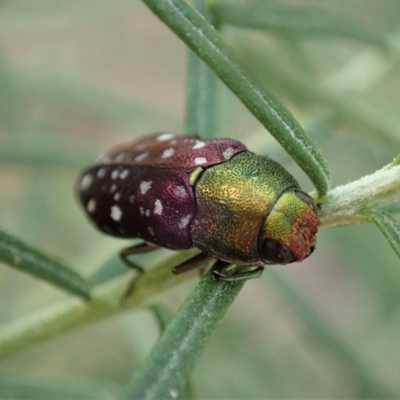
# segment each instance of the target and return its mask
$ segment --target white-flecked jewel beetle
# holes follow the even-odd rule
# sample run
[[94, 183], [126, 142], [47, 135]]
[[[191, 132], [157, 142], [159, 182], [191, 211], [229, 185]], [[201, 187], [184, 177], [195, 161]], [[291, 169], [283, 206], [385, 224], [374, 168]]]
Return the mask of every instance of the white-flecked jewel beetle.
[[[315, 201], [301, 190], [296, 180], [281, 165], [267, 157], [250, 152], [241, 142], [231, 139], [204, 140], [196, 137], [179, 136], [173, 133], [159, 133], [145, 136], [134, 141], [117, 146], [98, 158], [95, 164], [83, 172], [79, 182], [79, 197], [90, 220], [102, 231], [110, 235], [123, 238], [141, 238], [144, 243], [122, 251], [123, 256], [162, 247], [178, 250], [196, 247], [202, 252], [191, 263], [210, 257], [215, 258], [220, 264], [215, 273], [222, 280], [246, 279], [259, 276], [265, 264], [284, 264], [300, 261], [309, 256], [315, 247], [317, 231], [320, 223]], [[244, 267], [242, 272], [231, 276], [226, 272], [232, 264]], [[176, 267], [176, 273], [185, 270], [190, 263]]]

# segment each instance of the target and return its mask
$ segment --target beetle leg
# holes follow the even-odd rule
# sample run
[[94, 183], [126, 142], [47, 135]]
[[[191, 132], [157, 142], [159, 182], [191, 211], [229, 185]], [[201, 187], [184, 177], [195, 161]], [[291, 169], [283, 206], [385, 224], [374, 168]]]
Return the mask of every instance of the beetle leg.
[[180, 274], [195, 268], [201, 263], [208, 258], [210, 257], [203, 253], [199, 253], [193, 257], [174, 267], [172, 271], [175, 274]]
[[234, 264], [229, 264], [222, 262], [218, 262], [213, 271], [213, 276], [214, 274], [215, 279], [226, 282], [245, 281], [243, 280], [254, 279], [259, 278], [262, 274], [264, 267], [258, 267], [242, 272], [230, 274], [228, 273], [237, 266]]
[[[124, 305], [126, 301], [133, 293], [135, 284], [140, 277], [140, 274], [144, 273], [144, 269], [128, 260], [126, 257], [131, 254], [136, 254], [151, 251], [158, 248], [146, 243], [142, 243], [125, 249], [120, 252], [120, 256], [123, 261], [131, 268], [135, 269], [139, 272], [139, 276], [132, 279], [121, 301], [121, 305]], [[172, 271], [175, 274], [179, 274], [190, 270], [195, 268], [205, 260], [211, 257], [203, 253], [199, 253], [199, 254], [174, 267]]]
[[144, 272], [143, 268], [136, 264], [131, 261], [128, 257], [135, 254], [140, 254], [158, 249], [158, 247], [152, 244], [146, 243], [148, 242], [143, 242], [124, 249], [120, 251], [120, 257], [121, 259], [128, 267], [133, 269], [139, 272], [140, 274]]

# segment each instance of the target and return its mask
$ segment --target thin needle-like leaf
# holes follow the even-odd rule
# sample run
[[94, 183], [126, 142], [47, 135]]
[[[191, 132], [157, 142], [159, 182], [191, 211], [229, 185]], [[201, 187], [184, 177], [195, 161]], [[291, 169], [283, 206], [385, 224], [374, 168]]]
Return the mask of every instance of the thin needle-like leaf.
[[267, 1], [262, 2], [227, 0], [211, 0], [210, 6], [220, 22], [247, 28], [267, 30], [280, 34], [305, 35], [318, 38], [322, 35], [340, 36], [357, 40], [380, 47], [387, 47], [384, 37], [375, 30], [367, 26], [361, 21], [344, 14], [327, 9], [308, 7], [289, 6], [285, 3], [281, 4], [272, 3]]
[[375, 223], [387, 240], [399, 258], [400, 258], [400, 223], [390, 215], [384, 212], [375, 210], [363, 210], [360, 214], [368, 218], [370, 221]]
[[146, 5], [182, 39], [198, 56], [202, 58], [227, 86], [271, 133], [307, 174], [313, 182], [320, 197], [325, 196], [330, 185], [330, 172], [327, 163], [319, 150], [292, 115], [279, 101], [254, 78], [249, 75], [220, 35], [204, 18], [184, 0], [143, 0]]
[[[186, 87], [185, 132], [189, 134], [198, 134], [204, 137], [211, 138], [216, 137], [217, 123], [217, 97], [218, 79], [212, 70], [194, 53], [188, 48]], [[212, 20], [212, 16], [206, 6], [205, 0], [194, 0], [193, 5], [208, 21]]]
[[216, 282], [211, 270], [187, 299], [156, 345], [152, 352], [126, 391], [124, 398], [129, 399], [156, 399], [177, 398], [190, 375], [197, 359], [204, 349], [210, 337], [213, 333], [236, 296], [240, 291], [244, 282]]
[[395, 214], [400, 212], [400, 201], [396, 201], [392, 203], [384, 206], [380, 208], [380, 211], [382, 211], [388, 214]]
[[25, 272], [35, 277], [50, 283], [71, 293], [89, 299], [90, 295], [89, 286], [85, 280], [75, 272], [56, 260], [42, 252], [28, 245], [22, 241], [0, 230], [0, 261], [10, 266]]

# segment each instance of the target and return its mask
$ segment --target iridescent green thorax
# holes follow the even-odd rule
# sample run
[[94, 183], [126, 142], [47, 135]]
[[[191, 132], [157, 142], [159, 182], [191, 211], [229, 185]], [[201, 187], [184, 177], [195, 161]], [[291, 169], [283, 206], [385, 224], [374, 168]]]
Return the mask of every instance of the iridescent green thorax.
[[258, 248], [258, 237], [265, 220], [282, 193], [291, 188], [299, 188], [297, 181], [279, 164], [265, 156], [257, 155], [251, 152], [243, 152], [236, 155], [228, 162], [216, 165], [205, 170], [196, 185], [197, 214], [192, 224], [191, 232], [194, 245], [207, 254], [226, 261], [243, 265], [263, 265], [266, 263], [260, 259]]

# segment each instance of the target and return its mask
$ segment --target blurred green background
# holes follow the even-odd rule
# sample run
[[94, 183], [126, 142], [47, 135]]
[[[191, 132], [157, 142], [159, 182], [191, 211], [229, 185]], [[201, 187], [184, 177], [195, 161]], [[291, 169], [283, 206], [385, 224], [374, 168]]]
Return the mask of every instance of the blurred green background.
[[[0, 2], [0, 227], [59, 258], [87, 277], [127, 243], [101, 235], [88, 224], [75, 199], [73, 189], [80, 170], [108, 147], [151, 131], [183, 131], [186, 50], [183, 44], [138, 0], [5, 0]], [[299, 265], [269, 267], [261, 279], [248, 282], [226, 316], [196, 368], [192, 383], [198, 398], [321, 398], [400, 397], [400, 262], [378, 230], [372, 224], [321, 230], [314, 255]], [[221, 31], [245, 65], [275, 93], [316, 140], [332, 168], [334, 187], [373, 172], [391, 161], [400, 151], [400, 57], [400, 2], [396, 0], [337, 0], [333, 1], [278, 1], [269, 3], [289, 8], [311, 6], [353, 19], [355, 35], [332, 32], [307, 32], [277, 28], [264, 31], [225, 26]], [[59, 337], [0, 361], [0, 398], [110, 398], [123, 388], [158, 337], [157, 325], [148, 310], [127, 313]], [[244, 107], [221, 85], [219, 95], [219, 136], [237, 138], [259, 153], [267, 154], [284, 165], [308, 191], [313, 189], [308, 179]], [[25, 318], [66, 295], [51, 286], [2, 265], [0, 269], [0, 324]], [[195, 281], [153, 299], [176, 310], [195, 285]], [[163, 257], [165, 253], [144, 256], [143, 266]]]

